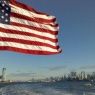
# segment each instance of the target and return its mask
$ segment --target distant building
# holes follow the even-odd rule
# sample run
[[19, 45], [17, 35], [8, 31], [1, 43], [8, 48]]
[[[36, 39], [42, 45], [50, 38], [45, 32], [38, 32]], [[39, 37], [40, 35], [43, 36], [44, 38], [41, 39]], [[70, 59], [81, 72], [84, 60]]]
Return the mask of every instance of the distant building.
[[87, 74], [87, 78], [90, 82], [91, 78], [91, 75], [89, 74]]
[[3, 68], [2, 71], [2, 81], [6, 81], [6, 68]]
[[95, 80], [95, 72], [93, 72], [92, 75], [94, 82]]
[[0, 83], [2, 80], [2, 75], [0, 75]]
[[73, 78], [76, 78], [77, 75], [76, 72], [72, 71], [70, 75], [72, 79]]
[[81, 73], [81, 78], [82, 80], [85, 79], [85, 72], [83, 70]]

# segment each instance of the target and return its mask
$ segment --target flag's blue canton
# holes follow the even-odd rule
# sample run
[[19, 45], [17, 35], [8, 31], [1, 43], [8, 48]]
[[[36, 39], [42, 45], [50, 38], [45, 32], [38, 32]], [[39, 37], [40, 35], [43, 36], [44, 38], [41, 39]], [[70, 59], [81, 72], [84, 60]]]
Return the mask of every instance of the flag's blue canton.
[[0, 23], [6, 24], [10, 24], [10, 15], [11, 9], [8, 3], [8, 0], [0, 0]]

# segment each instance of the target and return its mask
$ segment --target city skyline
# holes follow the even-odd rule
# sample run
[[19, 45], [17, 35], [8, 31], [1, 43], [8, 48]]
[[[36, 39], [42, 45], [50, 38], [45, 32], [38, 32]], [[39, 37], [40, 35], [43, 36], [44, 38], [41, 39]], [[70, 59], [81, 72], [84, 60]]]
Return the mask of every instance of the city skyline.
[[[1, 82], [5, 82], [16, 81], [28, 81], [32, 79], [38, 80], [42, 79], [41, 80], [45, 79], [49, 78], [48, 79], [52, 77], [55, 78], [53, 77], [58, 78], [56, 77], [61, 78], [63, 77], [64, 79], [64, 75], [68, 80], [68, 78], [75, 78], [76, 80], [77, 77], [81, 79], [88, 79], [87, 78], [87, 76], [91, 76], [90, 77], [94, 75], [94, 79], [95, 77], [95, 70], [91, 72], [85, 72], [85, 70], [83, 70], [79, 72], [76, 71], [78, 70], [71, 70], [67, 73], [64, 73], [63, 75], [49, 76], [45, 77], [45, 76], [38, 78], [40, 77], [36, 78], [31, 76], [32, 77], [27, 77], [28, 76], [27, 73], [17, 73], [17, 74], [12, 73], [9, 75], [6, 74], [6, 68], [3, 68], [2, 71], [2, 75], [0, 76], [1, 78]], [[26, 78], [28, 79], [25, 80], [21, 79], [17, 79], [16, 77], [23, 75], [25, 76], [25, 74], [26, 74]], [[14, 79], [9, 77], [9, 76], [16, 78]], [[18, 72], [20, 72], [19, 70]], [[53, 69], [54, 69], [54, 68], [53, 67]], [[31, 74], [31, 73], [30, 72], [30, 74]], [[33, 74], [33, 73], [32, 72], [32, 74]], [[35, 74], [35, 73], [34, 72], [34, 74]], [[82, 78], [82, 77], [83, 77], [84, 78]], [[94, 80], [95, 82], [95, 79]]]
[[61, 0], [60, 2], [57, 0], [45, 1], [39, 0], [41, 1], [35, 0], [36, 1], [32, 0], [19, 0], [17, 1], [28, 5], [35, 9], [36, 11], [40, 12], [44, 12], [50, 15], [51, 15], [55, 16], [59, 25], [59, 29], [58, 40], [59, 44], [62, 49], [63, 50], [61, 54], [53, 55], [47, 55], [49, 56], [41, 55], [35, 55], [25, 54], [8, 51], [0, 51], [0, 70], [2, 70], [2, 68], [7, 68], [7, 73], [6, 71], [7, 77], [8, 79], [17, 80], [22, 80], [20, 79], [27, 80], [28, 80], [32, 78], [41, 78], [53, 76], [61, 76], [65, 74], [67, 74], [73, 70], [74, 70], [80, 73], [81, 71], [85, 71], [87, 73], [92, 73], [95, 69], [95, 24], [95, 0]]
[[95, 81], [95, 71], [88, 73], [87, 73], [84, 71], [78, 72], [74, 70], [71, 70], [67, 75], [66, 73], [60, 76], [59, 75], [57, 76], [50, 76], [41, 78], [37, 78], [31, 77], [30, 79], [24, 80], [22, 79], [18, 80], [14, 79], [16, 80], [12, 80], [10, 77], [9, 79], [7, 75], [6, 74], [6, 68], [3, 68], [2, 71], [2, 75], [0, 75], [0, 82], [16, 82], [21, 81], [25, 81], [29, 82], [27, 81], [32, 82], [39, 82], [37, 81], [42, 82], [51, 82], [64, 81]]
[[35, 79], [33, 78], [28, 81], [29, 82], [58, 82], [71, 81], [75, 81], [79, 82], [80, 81], [84, 82], [89, 81], [95, 81], [95, 72], [92, 72], [92, 74], [87, 74], [83, 71], [79, 74], [76, 73], [78, 72], [73, 71], [71, 72], [67, 75], [61, 76], [51, 77], [53, 76], [41, 79]]

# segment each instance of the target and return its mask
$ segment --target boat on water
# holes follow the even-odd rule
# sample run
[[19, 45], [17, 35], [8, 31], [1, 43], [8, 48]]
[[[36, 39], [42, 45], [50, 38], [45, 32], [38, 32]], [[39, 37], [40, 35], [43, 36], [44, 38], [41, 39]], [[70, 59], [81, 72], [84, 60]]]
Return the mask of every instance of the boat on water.
[[87, 83], [82, 85], [88, 86], [92, 86], [92, 84], [91, 83]]

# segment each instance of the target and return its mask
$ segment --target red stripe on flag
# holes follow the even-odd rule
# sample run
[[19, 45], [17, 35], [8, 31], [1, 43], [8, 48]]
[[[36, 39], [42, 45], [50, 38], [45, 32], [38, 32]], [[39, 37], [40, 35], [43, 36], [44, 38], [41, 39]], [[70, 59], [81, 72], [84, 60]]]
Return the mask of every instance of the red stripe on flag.
[[[44, 15], [49, 16], [51, 16], [43, 12], [38, 12], [31, 7], [21, 3], [13, 0], [10, 0], [9, 3], [20, 8], [22, 8], [26, 10], [30, 11], [34, 13]], [[53, 20], [57, 19], [55, 18], [51, 19]]]
[[18, 26], [28, 28], [33, 30], [30, 31], [35, 30], [37, 30], [39, 32], [48, 33], [54, 35], [58, 35], [58, 31], [54, 31], [47, 29], [39, 28], [35, 26], [36, 27], [32, 26], [31, 26], [23, 24], [12, 22], [11, 21], [11, 25], [17, 26], [20, 27]]
[[57, 54], [61, 53], [61, 51], [57, 52], [52, 52], [44, 51], [34, 50], [30, 50], [18, 48], [7, 46], [0, 46], [0, 50], [8, 50], [22, 53], [31, 54], [35, 54], [44, 55]]
[[[11, 12], [11, 16], [14, 17], [21, 18], [22, 19], [29, 20], [34, 22], [43, 23], [41, 24], [45, 23], [49, 23], [48, 24], [56, 21], [56, 19], [50, 19], [50, 20], [39, 18], [36, 17], [34, 18], [23, 15]], [[55, 26], [56, 26], [56, 25], [55, 24]]]
[[12, 42], [24, 44], [31, 45], [40, 46], [44, 46], [49, 47], [53, 49], [59, 49], [59, 46], [53, 46], [49, 44], [35, 41], [24, 40], [20, 39], [10, 38], [0, 37], [0, 41], [1, 41], [5, 42], [3, 41]]
[[58, 41], [58, 39], [56, 39], [58, 38], [54, 39], [44, 36], [42, 36], [31, 33], [25, 32], [23, 30], [23, 32], [16, 30], [12, 30], [8, 29], [0, 28], [1, 31], [0, 32], [8, 33], [13, 34], [17, 34], [26, 36], [35, 37], [45, 40], [48, 40], [52, 42], [57, 43]]

